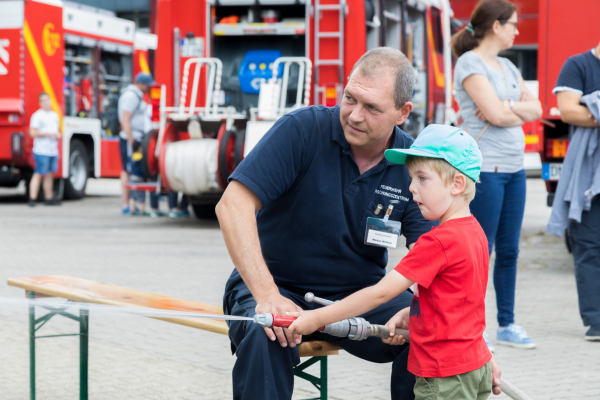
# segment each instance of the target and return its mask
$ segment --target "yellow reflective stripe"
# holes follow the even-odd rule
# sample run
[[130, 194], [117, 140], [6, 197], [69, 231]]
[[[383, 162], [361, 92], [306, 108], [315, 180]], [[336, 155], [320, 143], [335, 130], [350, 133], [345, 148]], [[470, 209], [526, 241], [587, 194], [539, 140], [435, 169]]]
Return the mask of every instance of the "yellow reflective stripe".
[[428, 41], [430, 52], [432, 59], [435, 80], [438, 87], [445, 87], [445, 77], [443, 71], [440, 70], [438, 63], [437, 55], [435, 51], [435, 46], [433, 36], [431, 19], [429, 15], [428, 15], [426, 20]]
[[59, 125], [62, 132], [62, 113], [57, 100], [52, 86], [35, 41], [27, 21], [25, 19], [24, 23], [23, 32], [26, 44], [33, 61], [36, 70], [41, 82], [44, 91], [49, 95], [52, 105], [52, 109], [59, 115]]
[[141, 71], [145, 73], [150, 73], [149, 67], [146, 59], [144, 53], [140, 51], [139, 54], [139, 63]]
[[525, 135], [525, 144], [538, 144], [539, 142], [539, 136], [537, 135]]

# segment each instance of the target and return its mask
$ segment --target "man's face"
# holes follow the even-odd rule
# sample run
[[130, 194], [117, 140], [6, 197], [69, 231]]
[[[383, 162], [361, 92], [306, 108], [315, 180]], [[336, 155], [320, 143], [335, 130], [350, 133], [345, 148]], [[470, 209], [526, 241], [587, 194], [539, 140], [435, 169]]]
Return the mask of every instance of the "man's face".
[[49, 96], [47, 95], [42, 95], [41, 97], [40, 95], [39, 101], [40, 107], [46, 111], [50, 111], [51, 109], [51, 101]]
[[377, 147], [388, 140], [394, 126], [402, 124], [408, 116], [412, 108], [412, 104], [408, 101], [400, 110], [396, 109], [393, 95], [394, 75], [391, 70], [382, 68], [381, 73], [375, 73], [373, 78], [366, 78], [358, 68], [353, 72], [344, 91], [344, 97], [340, 109], [340, 121], [344, 132], [345, 138], [352, 147], [365, 149]]
[[144, 93], [148, 93], [150, 88], [151, 87], [147, 84], [140, 83], [136, 83], [136, 86]]

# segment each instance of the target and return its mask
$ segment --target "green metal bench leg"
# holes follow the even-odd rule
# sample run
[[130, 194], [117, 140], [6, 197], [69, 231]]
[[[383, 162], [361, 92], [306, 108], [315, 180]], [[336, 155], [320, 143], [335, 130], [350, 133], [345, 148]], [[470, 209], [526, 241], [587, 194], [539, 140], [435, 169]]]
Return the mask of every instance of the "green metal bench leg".
[[89, 311], [81, 308], [79, 321], [80, 323], [80, 400], [88, 400], [88, 354], [89, 332]]
[[[305, 400], [326, 400], [328, 396], [327, 369], [327, 356], [314, 356], [294, 368], [294, 375], [311, 383], [319, 390], [320, 395], [316, 398]], [[304, 372], [304, 370], [317, 362], [320, 362], [320, 377], [315, 376]]]
[[[29, 309], [29, 333], [30, 355], [30, 399], [35, 400], [36, 396], [35, 377], [36, 374], [35, 369], [35, 306], [30, 304]], [[27, 291], [27, 295], [29, 299], [35, 299], [35, 294], [31, 291]]]
[[[80, 400], [88, 400], [88, 354], [89, 332], [89, 311], [84, 309], [80, 309], [80, 317], [64, 311], [70, 306], [68, 301], [65, 306], [57, 307], [46, 305], [39, 306], [46, 309], [50, 312], [36, 320], [35, 315], [35, 304], [29, 304], [29, 332], [30, 354], [30, 400], [36, 400], [36, 368], [35, 345], [36, 339], [56, 337], [73, 336], [80, 336]], [[80, 332], [75, 334], [68, 334], [46, 335], [40, 336], [35, 333], [50, 320], [54, 315], [61, 315], [80, 323]], [[32, 291], [27, 291], [27, 297], [31, 300], [35, 300], [35, 293]]]
[[321, 400], [326, 400], [328, 396], [328, 375], [327, 371], [328, 367], [328, 360], [327, 356], [322, 356], [320, 362], [320, 376], [321, 386], [320, 390], [321, 394]]

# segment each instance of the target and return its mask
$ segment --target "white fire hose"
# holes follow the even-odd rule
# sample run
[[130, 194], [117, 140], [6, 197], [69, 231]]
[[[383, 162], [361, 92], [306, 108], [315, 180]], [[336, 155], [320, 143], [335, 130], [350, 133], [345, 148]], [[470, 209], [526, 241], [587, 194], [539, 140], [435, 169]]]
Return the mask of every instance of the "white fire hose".
[[167, 181], [172, 192], [181, 192], [191, 195], [221, 190], [216, 178], [217, 166], [217, 150], [218, 144], [216, 139], [205, 139], [194, 139], [175, 142], [167, 144], [165, 159], [165, 170]]

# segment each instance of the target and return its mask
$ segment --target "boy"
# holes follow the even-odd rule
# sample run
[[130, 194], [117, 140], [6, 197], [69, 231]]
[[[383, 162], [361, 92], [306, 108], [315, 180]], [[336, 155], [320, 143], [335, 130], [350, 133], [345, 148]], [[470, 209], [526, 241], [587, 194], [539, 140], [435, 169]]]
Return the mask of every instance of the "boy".
[[[469, 210], [469, 204], [475, 194], [475, 183], [478, 179], [482, 162], [481, 153], [473, 138], [457, 127], [429, 125], [418, 137], [409, 149], [390, 149], [385, 152], [386, 159], [393, 163], [406, 165], [412, 180], [410, 190], [424, 217], [429, 220], [440, 220], [440, 226], [421, 236], [407, 256], [377, 284], [362, 290], [333, 305], [316, 310], [289, 314], [298, 318], [288, 329], [289, 334], [309, 334], [324, 325], [362, 314], [383, 304], [414, 284], [414, 296], [411, 307], [399, 311], [387, 324], [391, 333], [397, 328], [410, 328], [411, 343], [407, 369], [417, 377], [414, 391], [416, 399], [487, 399], [492, 390], [491, 355], [482, 337], [485, 326], [485, 296], [489, 263], [488, 246], [484, 232]], [[404, 337], [396, 336], [384, 341], [390, 344], [404, 344]]]
[[34, 208], [43, 176], [43, 188], [45, 201], [45, 205], [60, 205], [59, 201], [53, 198], [53, 174], [58, 171], [58, 141], [61, 137], [59, 130], [59, 117], [57, 113], [52, 110], [51, 100], [48, 94], [44, 92], [38, 96], [39, 103], [41, 108], [32, 115], [30, 122], [30, 136], [34, 138], [33, 152], [36, 164], [33, 176], [30, 182], [30, 193], [29, 206]]

